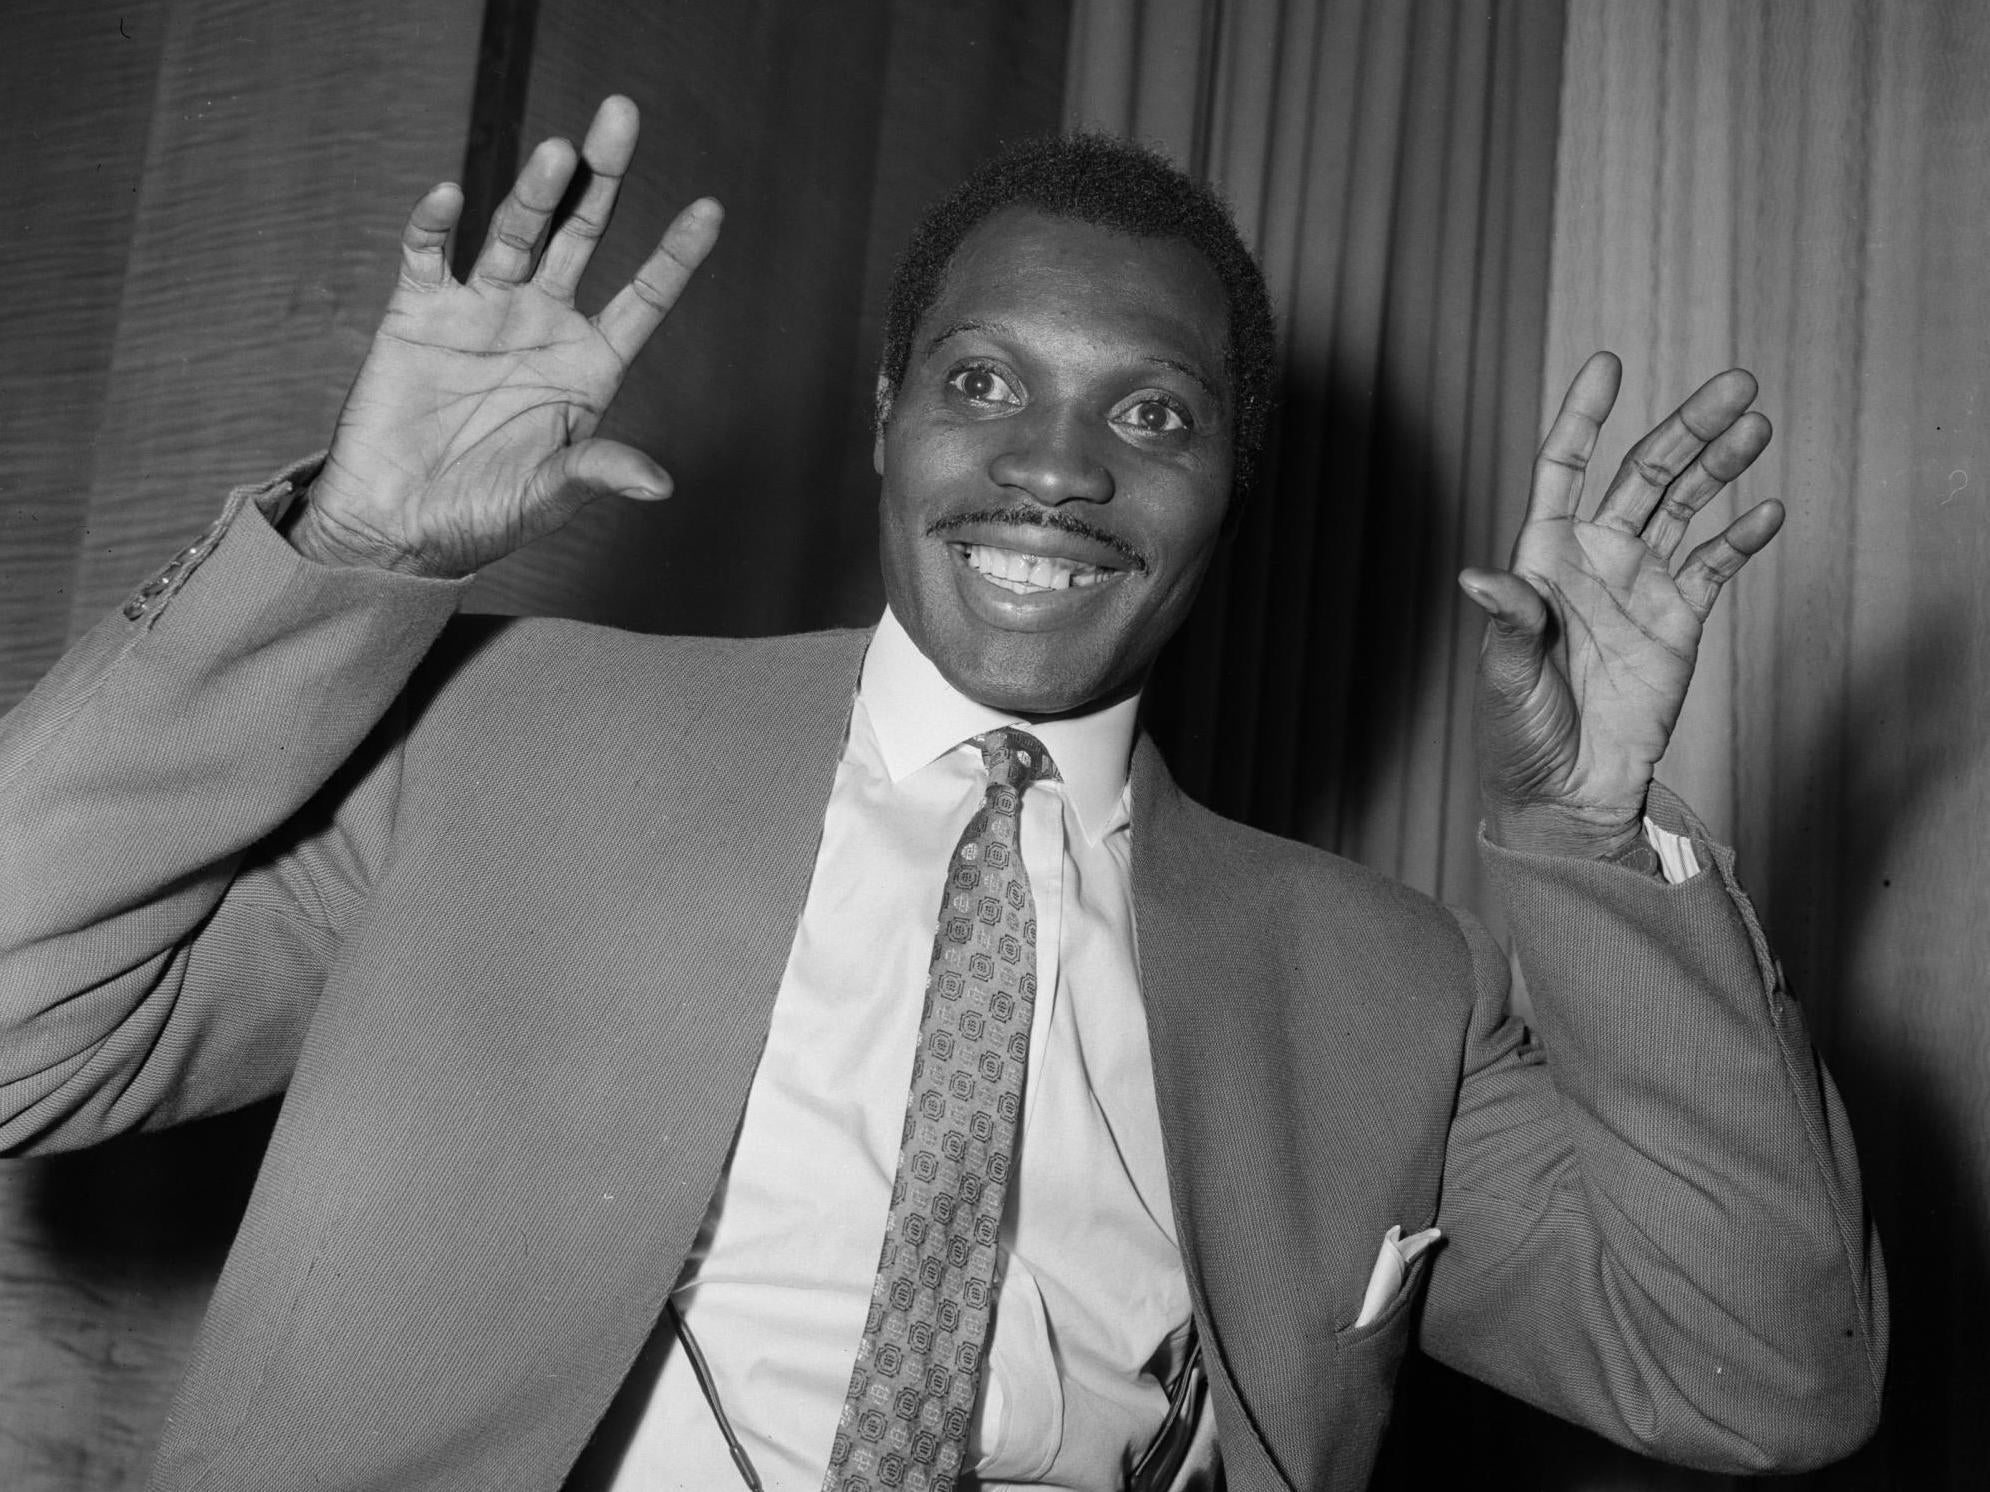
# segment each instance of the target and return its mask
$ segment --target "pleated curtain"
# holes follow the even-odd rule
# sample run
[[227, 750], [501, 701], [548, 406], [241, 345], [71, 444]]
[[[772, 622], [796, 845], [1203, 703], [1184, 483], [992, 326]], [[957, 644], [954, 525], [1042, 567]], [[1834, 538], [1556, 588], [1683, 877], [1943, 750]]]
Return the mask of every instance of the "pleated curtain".
[[1655, 418], [1705, 369], [1738, 362], [1757, 371], [1777, 438], [1726, 508], [1775, 496], [1790, 510], [1784, 535], [1743, 575], [1717, 613], [1679, 736], [1662, 769], [1737, 846], [1742, 874], [1849, 1107], [1889, 1266], [1895, 1314], [1886, 1414], [1873, 1447], [1803, 1485], [1837, 1488], [1990, 1486], [1990, 1355], [1990, 694], [1990, 47], [1990, 8], [1970, 0], [1812, 0], [1804, 5], [1574, 0], [1570, 6], [1545, 386], [1552, 387], [1599, 337], [1625, 354], [1627, 413]]
[[[1824, 1055], [1847, 1095], [1892, 1276], [1895, 1317], [1886, 1419], [1867, 1451], [1793, 1484], [1834, 1489], [1989, 1486], [1990, 1306], [1990, 717], [1990, 199], [1990, 9], [1967, 0], [1571, 0], [1563, 5], [1079, 1], [1066, 116], [1157, 142], [1228, 192], [1262, 253], [1285, 327], [1287, 407], [1268, 490], [1156, 691], [1154, 715], [1196, 791], [1230, 812], [1343, 851], [1485, 911], [1470, 865], [1467, 690], [1478, 625], [1449, 589], [1458, 565], [1500, 559], [1519, 516], [1530, 449], [1576, 367], [1599, 346], [1625, 359], [1625, 386], [1597, 473], [1710, 372], [1738, 362], [1756, 371], [1777, 436], [1768, 454], [1700, 529], [1772, 495], [1789, 506], [1789, 526], [1715, 611], [1687, 712], [1661, 770], [1729, 841]], [[1414, 1361], [1378, 1484], [1704, 1492], [1740, 1481], [1645, 1462]]]
[[1229, 0], [1145, 5], [1123, 0], [1082, 0], [1074, 8], [1065, 120], [1152, 142], [1226, 194], [1265, 268], [1281, 329], [1283, 404], [1262, 486], [1151, 693], [1150, 717], [1186, 787], [1225, 813], [1344, 852], [1452, 901], [1484, 904], [1473, 841], [1479, 812], [1468, 741], [1470, 686], [1480, 615], [1454, 588], [1458, 568], [1502, 559], [1523, 506], [1538, 422], [1562, 30], [1560, 0], [1482, 6], [1378, 0]]

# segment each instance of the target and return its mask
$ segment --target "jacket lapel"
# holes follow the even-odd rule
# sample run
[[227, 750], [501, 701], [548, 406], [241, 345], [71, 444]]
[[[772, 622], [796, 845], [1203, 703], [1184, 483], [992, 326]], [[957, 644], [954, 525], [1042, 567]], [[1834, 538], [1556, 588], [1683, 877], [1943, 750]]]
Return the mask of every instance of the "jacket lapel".
[[1289, 1484], [1238, 1390], [1231, 1355], [1248, 1344], [1232, 1339], [1230, 1322], [1213, 1319], [1204, 1271], [1211, 1243], [1203, 1222], [1222, 1201], [1206, 1197], [1203, 1177], [1213, 1148], [1203, 1142], [1205, 1107], [1199, 1096], [1221, 1075], [1213, 1072], [1199, 1010], [1207, 997], [1197, 971], [1225, 959], [1228, 944], [1251, 933], [1220, 916], [1194, 869], [1199, 866], [1194, 833], [1181, 795], [1153, 741], [1143, 732], [1136, 746], [1132, 770], [1133, 814], [1132, 858], [1142, 996], [1145, 1005], [1175, 1222], [1210, 1381], [1227, 1484], [1246, 1492], [1289, 1492]]
[[1457, 928], [1427, 901], [1399, 885], [1329, 855], [1222, 820], [1181, 795], [1151, 741], [1142, 737], [1134, 757], [1132, 858], [1141, 977], [1177, 1229], [1210, 1367], [1226, 1471], [1239, 1489], [1324, 1485], [1364, 1471], [1389, 1408], [1404, 1332], [1392, 1333], [1387, 1350], [1369, 1350], [1374, 1335], [1350, 1332], [1382, 1235], [1394, 1223], [1411, 1232], [1434, 1221], [1470, 987]]

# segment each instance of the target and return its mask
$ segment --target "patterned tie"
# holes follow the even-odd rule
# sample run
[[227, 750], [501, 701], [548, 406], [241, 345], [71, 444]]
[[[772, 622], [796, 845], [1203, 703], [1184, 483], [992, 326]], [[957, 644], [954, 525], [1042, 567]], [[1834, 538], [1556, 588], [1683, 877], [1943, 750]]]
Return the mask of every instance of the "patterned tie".
[[990, 777], [984, 800], [965, 828], [948, 864], [884, 1243], [867, 1319], [824, 1482], [824, 1492], [951, 1492], [961, 1472], [991, 1314], [998, 1235], [1018, 1125], [1035, 993], [1035, 909], [1019, 847], [1021, 799], [1028, 786], [1056, 770], [1040, 742], [1022, 730], [1006, 727], [975, 739]]

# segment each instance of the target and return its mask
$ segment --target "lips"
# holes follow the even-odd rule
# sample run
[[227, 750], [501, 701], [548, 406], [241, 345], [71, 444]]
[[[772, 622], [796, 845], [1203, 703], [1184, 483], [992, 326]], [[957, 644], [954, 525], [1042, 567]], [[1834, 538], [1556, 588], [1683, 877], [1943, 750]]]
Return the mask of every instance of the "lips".
[[1072, 513], [1005, 508], [953, 514], [927, 525], [925, 537], [942, 541], [951, 559], [962, 602], [982, 622], [1005, 631], [1054, 631], [1100, 614], [1098, 610], [1129, 576], [1147, 571], [1146, 559], [1126, 541]]

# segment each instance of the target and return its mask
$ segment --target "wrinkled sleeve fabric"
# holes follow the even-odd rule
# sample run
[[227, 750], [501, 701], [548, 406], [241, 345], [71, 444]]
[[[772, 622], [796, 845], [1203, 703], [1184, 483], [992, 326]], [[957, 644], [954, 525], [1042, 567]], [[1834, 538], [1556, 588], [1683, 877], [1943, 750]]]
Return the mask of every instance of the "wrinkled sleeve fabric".
[[396, 797], [399, 691], [457, 606], [463, 584], [315, 565], [300, 558], [270, 525], [316, 468], [307, 461], [261, 486], [235, 489], [218, 522], [78, 643], [0, 726], [0, 1154], [66, 1149], [239, 1106], [283, 1088], [337, 946], [386, 852]]
[[1692, 838], [1702, 871], [1678, 886], [1616, 866], [1481, 848], [1509, 916], [1535, 1019], [1531, 1033], [1509, 1010], [1507, 956], [1469, 918], [1463, 922], [1480, 989], [1446, 1159], [1440, 1219], [1446, 1240], [1432, 1268], [1420, 1342], [1436, 1358], [1651, 1456], [1713, 1470], [1797, 1470], [1843, 1457], [1876, 1425], [1888, 1337], [1884, 1276], [1845, 1112], [1734, 873], [1733, 859], [1668, 791], [1653, 789], [1653, 819]]

